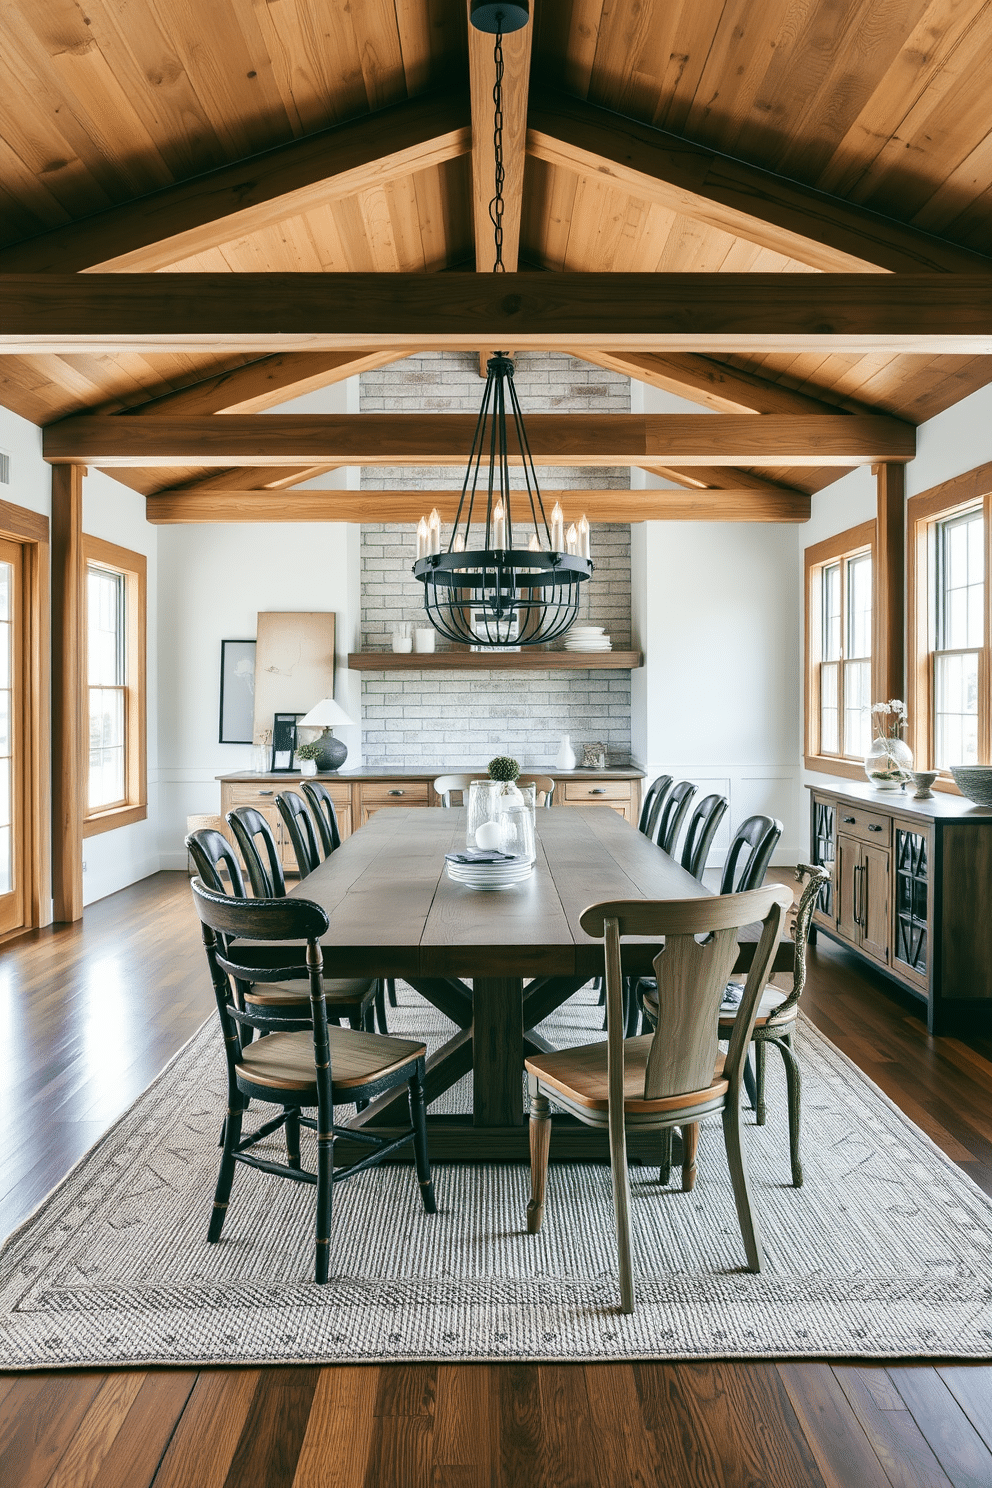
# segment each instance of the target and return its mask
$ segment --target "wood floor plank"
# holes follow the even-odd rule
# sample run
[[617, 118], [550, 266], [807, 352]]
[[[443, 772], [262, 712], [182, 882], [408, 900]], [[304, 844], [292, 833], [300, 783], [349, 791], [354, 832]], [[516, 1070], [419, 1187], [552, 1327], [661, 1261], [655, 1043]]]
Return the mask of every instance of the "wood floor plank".
[[302, 1446], [320, 1372], [317, 1368], [262, 1369], [230, 1467], [224, 1481], [224, 1488], [291, 1488]]
[[293, 1482], [293, 1488], [362, 1488], [368, 1466], [375, 1418], [374, 1414], [379, 1372], [375, 1366], [339, 1366], [321, 1369]]
[[437, 1393], [432, 1450], [435, 1480], [439, 1483], [475, 1488], [476, 1483], [488, 1486], [492, 1478], [494, 1458], [494, 1420], [491, 1403], [494, 1386], [492, 1365], [443, 1365], [438, 1368], [436, 1386]]
[[499, 1477], [495, 1481], [507, 1484], [535, 1484], [534, 1464], [541, 1459], [543, 1425], [540, 1383], [537, 1368], [516, 1364], [507, 1364], [500, 1367], [497, 1373], [497, 1392], [495, 1406]]
[[541, 1454], [534, 1466], [534, 1477], [537, 1482], [558, 1488], [583, 1488], [590, 1482], [613, 1488], [617, 1481], [613, 1471], [613, 1442], [605, 1443], [593, 1431], [586, 1373], [580, 1364], [539, 1364], [538, 1369], [541, 1409]]
[[196, 1371], [171, 1370], [155, 1372], [146, 1378], [120, 1430], [114, 1438], [95, 1478], [93, 1488], [147, 1488], [152, 1482], [195, 1383]]
[[626, 1362], [616, 1365], [585, 1365], [585, 1373], [590, 1425], [597, 1440], [604, 1445], [610, 1465], [609, 1481], [616, 1482], [619, 1488], [651, 1488], [663, 1481], [666, 1467], [658, 1450], [654, 1435], [646, 1427], [639, 1400], [633, 1365]]
[[872, 1387], [871, 1372], [854, 1366], [834, 1366], [834, 1373], [887, 1475], [894, 1488], [949, 1488], [950, 1482], [909, 1411], [905, 1409], [880, 1408]]
[[891, 1488], [891, 1483], [849, 1402], [828, 1364], [802, 1362], [780, 1364], [776, 1366], [827, 1488]]
[[415, 1364], [407, 1366], [388, 1365], [381, 1367], [377, 1386], [371, 1447], [364, 1480], [365, 1488], [405, 1488], [409, 1485], [430, 1482], [432, 1443], [438, 1366], [431, 1364]]
[[46, 1488], [91, 1488], [145, 1381], [146, 1375], [135, 1372], [112, 1374], [107, 1377], [50, 1479]]
[[107, 1377], [96, 1373], [45, 1375], [24, 1380], [24, 1389], [14, 1389], [6, 1398], [0, 1426], [0, 1484], [16, 1485], [20, 1488], [45, 1488], [54, 1470], [62, 1459]]
[[986, 1445], [992, 1450], [992, 1366], [943, 1365], [938, 1368], [938, 1373]]
[[197, 1488], [223, 1488], [259, 1382], [260, 1370], [213, 1370], [200, 1372], [153, 1481], [155, 1488], [187, 1488], [194, 1482]]
[[890, 1366], [887, 1373], [954, 1488], [987, 1488], [992, 1482], [992, 1451], [975, 1429], [936, 1369], [928, 1366]]

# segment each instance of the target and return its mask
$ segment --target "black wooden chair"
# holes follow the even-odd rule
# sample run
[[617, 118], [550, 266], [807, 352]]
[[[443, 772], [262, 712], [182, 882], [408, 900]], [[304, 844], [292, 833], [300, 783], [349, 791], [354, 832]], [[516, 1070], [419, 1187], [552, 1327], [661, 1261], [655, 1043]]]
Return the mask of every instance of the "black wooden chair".
[[301, 879], [305, 878], [318, 866], [321, 858], [314, 821], [304, 798], [291, 790], [275, 795], [276, 805], [290, 838]]
[[745, 892], [761, 886], [772, 855], [782, 835], [784, 825], [780, 820], [756, 814], [742, 822], [734, 834], [722, 874], [720, 892], [724, 894]]
[[661, 811], [673, 781], [672, 775], [664, 775], [656, 778], [649, 790], [642, 806], [637, 829], [652, 840], [656, 840], [656, 831]]
[[656, 831], [653, 839], [664, 852], [674, 856], [680, 829], [696, 791], [696, 787], [689, 781], [683, 781], [675, 785], [665, 800], [657, 822]]
[[[267, 820], [251, 806], [241, 806], [233, 809], [227, 816], [248, 869], [254, 898], [285, 898], [285, 885], [276, 844]], [[385, 1012], [381, 985], [377, 979], [356, 977], [325, 979], [325, 994], [328, 1004], [328, 1015], [335, 1024], [345, 1017], [353, 1029], [372, 1029], [374, 1017], [378, 1014], [380, 1031], [385, 1031]], [[303, 1009], [309, 1000], [309, 985], [298, 980], [280, 978], [276, 984], [251, 989], [250, 995], [258, 1020], [287, 1017], [289, 1008]], [[260, 838], [270, 867], [276, 869], [275, 883], [266, 870], [256, 844]], [[187, 840], [188, 844], [201, 834], [195, 833]]]
[[697, 881], [702, 881], [712, 842], [729, 805], [726, 798], [717, 794], [710, 794], [702, 799], [695, 808], [688, 824], [682, 850], [681, 864]]
[[342, 844], [334, 803], [325, 786], [318, 781], [304, 780], [301, 784], [302, 791], [311, 809], [320, 837], [323, 855], [325, 859]]
[[[228, 1079], [227, 1112], [222, 1156], [207, 1241], [219, 1242], [228, 1210], [235, 1168], [239, 1164], [316, 1187], [315, 1281], [328, 1281], [333, 1184], [378, 1164], [408, 1142], [413, 1141], [417, 1177], [425, 1212], [437, 1212], [429, 1161], [423, 1086], [426, 1050], [422, 1043], [328, 1026], [323, 982], [321, 937], [328, 929], [328, 917], [318, 905], [303, 899], [237, 899], [211, 890], [197, 877], [192, 885], [224, 1038]], [[289, 1015], [265, 1029], [267, 1036], [244, 1044], [238, 1030], [257, 1026], [252, 1012], [239, 1008], [233, 986], [263, 984], [285, 975], [287, 969], [255, 965], [262, 958], [253, 942], [307, 942], [304, 955], [299, 944], [293, 949], [304, 964], [287, 970], [308, 979], [309, 1023]], [[396, 1137], [334, 1125], [334, 1104], [369, 1101], [403, 1083], [408, 1085], [411, 1126]], [[334, 1170], [334, 1137], [371, 1145], [372, 1151], [347, 1169]], [[243, 1117], [252, 1099], [279, 1106], [278, 1112], [248, 1136], [242, 1135]], [[251, 1147], [281, 1128], [285, 1130], [286, 1164], [252, 1154]], [[300, 1126], [316, 1131], [317, 1172], [302, 1167]], [[316, 1107], [316, 1120], [301, 1113]]]
[[[216, 892], [227, 892], [238, 898], [247, 897], [241, 866], [231, 845], [221, 832], [211, 829], [199, 829], [189, 834], [184, 841], [199, 876], [209, 888]], [[221, 869], [226, 872], [227, 880], [226, 886]]]

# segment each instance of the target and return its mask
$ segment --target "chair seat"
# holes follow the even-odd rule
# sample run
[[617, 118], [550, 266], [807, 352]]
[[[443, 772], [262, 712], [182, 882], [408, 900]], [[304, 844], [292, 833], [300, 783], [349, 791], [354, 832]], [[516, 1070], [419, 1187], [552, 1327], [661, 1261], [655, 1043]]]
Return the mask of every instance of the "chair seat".
[[[315, 1075], [313, 1036], [309, 1031], [273, 1033], [246, 1045], [236, 1068], [251, 1083], [294, 1094], [301, 1104], [316, 1104], [317, 1098]], [[420, 1043], [353, 1030], [330, 1027], [328, 1033], [334, 1092], [369, 1084], [409, 1065], [426, 1054], [426, 1046]]]
[[[778, 1010], [792, 993], [773, 986], [767, 986], [759, 1001], [755, 1023], [756, 1028], [765, 1026], [771, 1022], [780, 1022], [784, 1024], [795, 1021], [798, 1011], [797, 1005], [792, 1007], [781, 1019], [776, 1016]], [[739, 1009], [721, 1007], [719, 1018], [720, 1030], [732, 1030]]]
[[[281, 983], [254, 983], [245, 996], [245, 1003], [265, 1007], [283, 1007], [310, 1003], [310, 986], [308, 980], [302, 978]], [[325, 1002], [329, 1007], [338, 1004], [359, 1004], [374, 996], [375, 980], [363, 978], [343, 978], [339, 979], [325, 979], [323, 985]]]
[[[556, 1090], [575, 1103], [594, 1111], [608, 1111], [607, 1042], [603, 1042], [534, 1056], [525, 1060], [525, 1068], [551, 1090]], [[711, 1102], [729, 1089], [728, 1083], [723, 1077], [724, 1056], [720, 1054], [715, 1065], [713, 1083], [704, 1089], [650, 1100], [644, 1098], [645, 1070], [653, 1034], [624, 1040], [624, 1108], [631, 1113], [659, 1113]]]

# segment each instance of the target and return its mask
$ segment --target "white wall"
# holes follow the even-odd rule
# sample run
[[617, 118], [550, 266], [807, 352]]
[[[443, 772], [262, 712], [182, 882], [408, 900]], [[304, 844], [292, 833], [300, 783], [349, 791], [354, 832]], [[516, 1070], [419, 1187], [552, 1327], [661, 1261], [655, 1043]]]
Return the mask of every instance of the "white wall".
[[0, 486], [0, 499], [44, 515], [51, 516], [51, 470], [42, 457], [42, 429], [0, 405], [0, 449], [10, 456], [10, 484]]

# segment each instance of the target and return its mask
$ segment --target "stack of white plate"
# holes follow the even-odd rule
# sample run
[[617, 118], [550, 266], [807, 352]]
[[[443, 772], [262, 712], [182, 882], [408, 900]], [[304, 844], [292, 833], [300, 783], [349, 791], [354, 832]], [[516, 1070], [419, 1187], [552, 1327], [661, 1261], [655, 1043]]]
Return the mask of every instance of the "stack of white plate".
[[448, 876], [455, 882], [479, 890], [491, 891], [508, 889], [525, 880], [532, 874], [534, 866], [533, 859], [508, 856], [497, 862], [458, 863], [449, 856], [446, 864]]
[[611, 639], [605, 632], [605, 628], [589, 625], [573, 625], [566, 635], [563, 648], [572, 651], [589, 652], [610, 651], [612, 647]]

